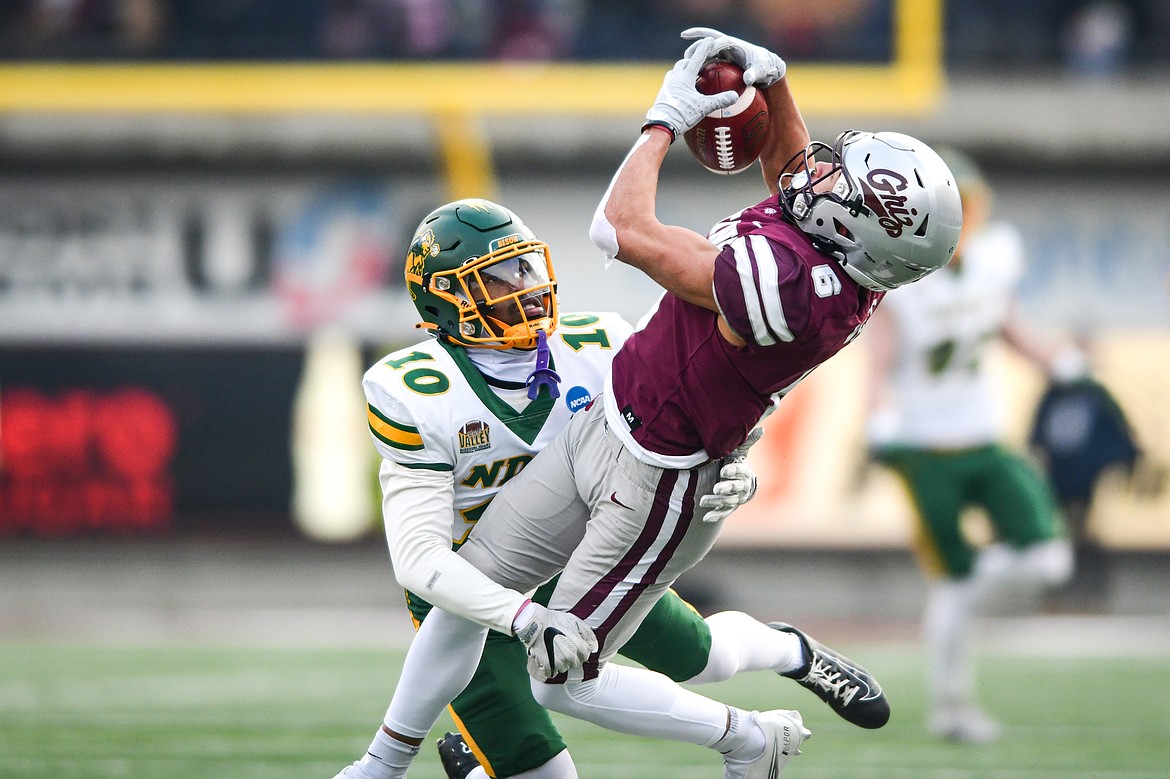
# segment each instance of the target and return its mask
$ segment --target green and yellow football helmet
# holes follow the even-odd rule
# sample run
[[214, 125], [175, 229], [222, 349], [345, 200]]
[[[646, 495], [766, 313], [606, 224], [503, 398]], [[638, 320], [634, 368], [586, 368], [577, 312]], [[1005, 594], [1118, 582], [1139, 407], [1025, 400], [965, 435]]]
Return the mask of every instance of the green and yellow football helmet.
[[405, 262], [406, 286], [423, 320], [419, 327], [435, 330], [439, 336], [466, 347], [535, 349], [539, 330], [551, 335], [557, 322], [556, 282], [549, 249], [511, 210], [487, 200], [467, 199], [445, 204], [426, 216], [416, 230]]

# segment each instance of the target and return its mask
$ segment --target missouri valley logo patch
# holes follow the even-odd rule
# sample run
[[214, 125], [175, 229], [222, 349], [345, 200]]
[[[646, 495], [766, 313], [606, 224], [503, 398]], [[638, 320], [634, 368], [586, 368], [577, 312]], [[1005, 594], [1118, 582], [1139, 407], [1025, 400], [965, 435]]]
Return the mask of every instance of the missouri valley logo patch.
[[467, 423], [460, 428], [457, 433], [460, 453], [464, 454], [488, 449], [491, 445], [490, 440], [490, 425], [480, 420], [476, 420]]

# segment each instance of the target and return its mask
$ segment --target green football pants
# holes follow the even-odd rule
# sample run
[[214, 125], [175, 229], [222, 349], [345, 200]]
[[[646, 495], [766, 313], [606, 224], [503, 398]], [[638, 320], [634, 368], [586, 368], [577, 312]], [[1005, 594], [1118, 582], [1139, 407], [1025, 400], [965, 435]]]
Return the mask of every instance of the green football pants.
[[[503, 779], [532, 769], [544, 763], [567, 747], [548, 712], [532, 698], [525, 647], [518, 640], [495, 631], [489, 631], [482, 657], [471, 682], [450, 705], [449, 710], [468, 744], [489, 775]], [[697, 675], [707, 666], [711, 645], [711, 634], [705, 620], [687, 603], [672, 590], [657, 602], [631, 639], [622, 647], [621, 655], [676, 681], [684, 681]], [[421, 622], [431, 606], [408, 592], [408, 604], [414, 618]], [[539, 589], [533, 600], [545, 604], [556, 579]]]
[[918, 516], [915, 550], [927, 574], [955, 578], [969, 575], [973, 567], [977, 549], [964, 534], [961, 525], [962, 512], [969, 507], [980, 507], [986, 512], [997, 540], [1018, 548], [1059, 537], [1064, 533], [1063, 521], [1051, 490], [1044, 478], [1027, 460], [999, 445], [990, 445], [952, 452], [895, 447], [880, 452], [877, 459], [898, 474], [906, 485]]

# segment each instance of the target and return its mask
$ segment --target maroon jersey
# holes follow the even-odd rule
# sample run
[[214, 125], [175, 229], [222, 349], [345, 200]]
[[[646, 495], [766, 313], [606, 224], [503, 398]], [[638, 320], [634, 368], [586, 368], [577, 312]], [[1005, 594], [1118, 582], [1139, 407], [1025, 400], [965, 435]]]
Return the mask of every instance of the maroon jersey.
[[722, 249], [714, 268], [714, 294], [720, 311], [733, 330], [748, 343], [743, 348], [730, 345], [717, 329], [718, 314], [666, 293], [643, 327], [627, 340], [613, 361], [608, 416], [619, 437], [646, 461], [669, 467], [689, 467], [725, 455], [741, 443], [769, 408], [815, 368], [856, 337], [884, 294], [867, 290], [853, 281], [834, 258], [815, 249], [807, 236], [782, 218], [774, 197], [716, 224], [708, 237]]

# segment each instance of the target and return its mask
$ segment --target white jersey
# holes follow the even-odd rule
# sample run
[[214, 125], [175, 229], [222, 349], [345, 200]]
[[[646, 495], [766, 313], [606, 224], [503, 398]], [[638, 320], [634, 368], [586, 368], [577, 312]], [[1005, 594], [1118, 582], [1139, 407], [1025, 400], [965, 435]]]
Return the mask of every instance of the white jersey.
[[631, 332], [630, 325], [614, 313], [579, 313], [562, 316], [549, 342], [552, 369], [560, 376], [560, 397], [554, 400], [543, 393], [536, 401], [527, 401], [526, 390], [494, 388], [472, 364], [465, 349], [428, 341], [388, 354], [366, 372], [363, 383], [367, 401], [369, 426], [376, 448], [384, 458], [412, 470], [452, 472], [454, 481], [454, 512], [450, 515], [452, 543], [461, 544], [498, 489], [518, 472], [564, 428], [573, 414], [600, 394], [613, 357]]
[[894, 320], [896, 335], [894, 361], [889, 379], [898, 422], [891, 443], [930, 448], [958, 448], [982, 445], [1000, 439], [1002, 421], [986, 357], [989, 344], [1003, 327], [1023, 266], [1023, 242], [1015, 228], [1000, 222], [971, 237], [963, 247], [961, 267], [948, 267], [887, 295], [881, 309]]

